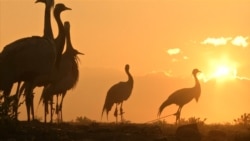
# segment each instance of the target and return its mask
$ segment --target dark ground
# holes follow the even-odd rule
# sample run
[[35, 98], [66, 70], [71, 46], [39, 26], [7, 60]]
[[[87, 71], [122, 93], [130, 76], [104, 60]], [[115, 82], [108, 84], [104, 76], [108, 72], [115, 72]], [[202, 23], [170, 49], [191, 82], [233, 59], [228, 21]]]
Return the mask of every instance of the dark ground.
[[246, 128], [243, 130], [237, 128], [239, 127], [230, 127], [230, 128], [223, 126], [201, 126], [203, 127], [198, 126], [198, 130], [184, 127], [183, 129], [179, 130], [180, 132], [176, 134], [177, 129], [178, 127], [174, 125], [164, 124], [160, 123], [148, 124], [122, 123], [117, 124], [113, 123], [96, 123], [94, 122], [86, 125], [79, 123], [68, 123], [54, 124], [35, 122], [18, 122], [16, 123], [0, 124], [0, 141], [179, 141], [244, 141], [250, 141], [250, 128]]
[[105, 124], [93, 123], [89, 125], [84, 125], [72, 123], [54, 124], [35, 123], [33, 122], [30, 123], [26, 122], [21, 122], [16, 125], [10, 125], [2, 126], [0, 130], [0, 140], [6, 140], [13, 141], [17, 140], [24, 141], [115, 141], [122, 140], [120, 141], [127, 140], [142, 140], [149, 141], [154, 140], [163, 136], [159, 127], [152, 125], [128, 124]]

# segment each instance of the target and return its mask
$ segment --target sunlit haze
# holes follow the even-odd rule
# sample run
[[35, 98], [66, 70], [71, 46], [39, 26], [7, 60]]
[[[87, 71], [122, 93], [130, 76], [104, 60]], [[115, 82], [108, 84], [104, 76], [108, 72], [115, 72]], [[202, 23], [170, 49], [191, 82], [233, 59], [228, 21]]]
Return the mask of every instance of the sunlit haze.
[[[132, 122], [146, 122], [157, 118], [158, 109], [162, 102], [173, 92], [177, 89], [194, 86], [194, 79], [192, 75], [192, 69], [197, 68], [202, 71], [198, 75], [201, 86], [201, 95], [198, 103], [194, 100], [183, 107], [181, 118], [198, 117], [202, 119], [207, 118], [207, 123], [219, 123], [231, 122], [244, 113], [250, 113], [249, 105], [250, 67], [249, 57], [250, 53], [249, 43], [250, 29], [250, 0], [244, 0], [121, 0], [55, 0], [56, 3], [63, 3], [73, 10], [63, 12], [61, 16], [63, 21], [71, 21], [71, 36], [73, 46], [86, 55], [79, 56], [80, 60], [79, 64], [80, 76], [77, 86], [72, 90], [68, 91], [64, 101], [63, 115], [65, 121], [75, 120], [76, 116], [84, 116], [97, 121], [110, 122], [116, 121], [113, 115], [114, 106], [109, 115], [109, 121], [104, 116], [101, 120], [101, 112], [108, 89], [114, 84], [120, 81], [126, 81], [127, 77], [124, 70], [125, 64], [129, 64], [131, 73], [134, 78], [134, 87], [131, 97], [123, 103], [124, 113], [124, 118]], [[43, 36], [44, 4], [35, 4], [35, 0], [0, 0], [0, 46], [1, 50], [8, 44], [18, 39], [35, 35]], [[41, 88], [35, 88], [35, 112], [37, 117], [43, 118], [43, 105], [37, 105], [41, 94]], [[176, 113], [178, 106], [172, 105], [164, 109], [162, 116]], [[20, 108], [20, 119], [26, 120], [25, 103]], [[58, 33], [54, 18], [52, 19], [54, 37]], [[176, 117], [172, 116], [164, 119], [169, 123], [173, 123]]]

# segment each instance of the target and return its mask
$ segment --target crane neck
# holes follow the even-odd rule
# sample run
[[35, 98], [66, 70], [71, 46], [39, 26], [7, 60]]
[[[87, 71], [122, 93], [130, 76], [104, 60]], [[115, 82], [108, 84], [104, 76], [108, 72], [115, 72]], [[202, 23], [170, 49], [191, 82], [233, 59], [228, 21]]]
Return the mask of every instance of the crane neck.
[[57, 23], [58, 27], [58, 35], [55, 39], [57, 54], [58, 54], [57, 59], [61, 60], [60, 59], [60, 57], [64, 49], [65, 41], [65, 32], [63, 24], [61, 20], [61, 19], [60, 15], [62, 11], [54, 10], [54, 17]]
[[66, 31], [66, 52], [71, 52], [72, 49], [73, 51], [72, 47], [71, 38], [70, 31], [70, 27], [64, 31]]
[[133, 78], [129, 71], [130, 70], [126, 70], [126, 73], [128, 77], [128, 81], [126, 81], [132, 85], [133, 85]]
[[192, 75], [194, 76], [195, 82], [195, 87], [200, 87], [200, 85], [199, 81], [197, 77], [197, 74]]
[[63, 23], [62, 23], [60, 15], [62, 13], [59, 11], [54, 11], [54, 17], [57, 23], [58, 27], [58, 34], [56, 38], [55, 39], [57, 45], [58, 45], [60, 41], [64, 46], [65, 42], [65, 35]]
[[51, 11], [51, 6], [48, 4], [46, 4], [45, 9], [44, 25], [44, 33], [43, 37], [49, 38], [50, 39], [54, 39], [51, 25], [51, 13], [50, 15]]

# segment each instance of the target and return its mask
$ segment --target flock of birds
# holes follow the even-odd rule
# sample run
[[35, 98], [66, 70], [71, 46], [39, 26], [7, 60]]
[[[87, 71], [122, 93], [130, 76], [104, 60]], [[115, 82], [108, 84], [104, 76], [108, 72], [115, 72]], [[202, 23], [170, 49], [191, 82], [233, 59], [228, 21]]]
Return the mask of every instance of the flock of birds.
[[[3, 50], [0, 54], [0, 91], [2, 91], [4, 102], [8, 102], [13, 84], [18, 83], [15, 95], [15, 104], [12, 106], [17, 120], [18, 112], [18, 107], [20, 96], [24, 94], [28, 121], [34, 120], [34, 104], [33, 102], [34, 94], [33, 90], [37, 87], [43, 87], [43, 89], [39, 103], [43, 102], [44, 106], [44, 119], [46, 123], [47, 121], [46, 117], [49, 112], [49, 105], [50, 107], [50, 122], [52, 122], [53, 116], [53, 96], [57, 96], [56, 107], [56, 113], [62, 122], [62, 105], [64, 97], [69, 90], [76, 86], [79, 77], [78, 62], [78, 55], [84, 55], [72, 46], [70, 35], [70, 22], [67, 21], [63, 23], [61, 20], [60, 15], [63, 11], [72, 10], [60, 2], [54, 6], [54, 0], [37, 0], [36, 3], [45, 3], [44, 30], [43, 37], [35, 36], [19, 39], [5, 46]], [[129, 71], [130, 67], [127, 63], [125, 66], [125, 71], [128, 77], [127, 82], [120, 82], [114, 85], [108, 90], [102, 112], [102, 117], [105, 111], [108, 119], [108, 115], [114, 104], [116, 105], [114, 113], [117, 123], [119, 114], [121, 117], [121, 121], [123, 121], [123, 116], [124, 112], [122, 106], [124, 101], [128, 99], [132, 93], [134, 81], [132, 76]], [[180, 119], [181, 111], [184, 105], [194, 99], [198, 102], [201, 92], [201, 88], [196, 74], [200, 72], [198, 69], [194, 69], [192, 73], [195, 80], [195, 86], [191, 88], [184, 88], [176, 91], [169, 96], [162, 104], [159, 108], [158, 116], [159, 118], [164, 108], [171, 104], [175, 104], [179, 106], [178, 111], [174, 114], [176, 117], [176, 124]], [[59, 30], [58, 36], [54, 38], [51, 25], [51, 11], [54, 7], [54, 16]], [[60, 103], [58, 101], [58, 96], [62, 96]], [[66, 43], [66, 48], [64, 52], [65, 41]], [[5, 113], [7, 116], [8, 112], [6, 109]], [[117, 109], [120, 104], [120, 111]]]
[[[72, 10], [61, 3], [55, 5], [55, 9], [54, 6], [54, 0], [37, 0], [36, 3], [45, 3], [44, 30], [43, 37], [37, 36], [27, 37], [15, 41], [5, 46], [0, 55], [0, 90], [3, 91], [4, 102], [8, 102], [9, 96], [14, 83], [18, 82], [17, 90], [15, 96], [15, 103], [14, 108], [16, 119], [18, 114], [17, 109], [20, 96], [24, 93], [27, 112], [28, 121], [30, 121], [30, 115], [33, 121], [34, 119], [34, 106], [33, 102], [34, 94], [33, 90], [37, 87], [43, 87], [43, 90], [40, 101], [44, 103], [45, 123], [48, 112], [49, 103], [51, 107], [51, 121], [52, 123], [53, 97], [54, 95], [58, 96], [62, 96], [60, 104], [59, 106], [57, 101], [56, 113], [61, 113], [61, 121], [62, 119], [62, 105], [63, 99], [68, 90], [73, 88], [76, 84], [79, 77], [78, 62], [79, 60], [77, 56], [83, 54], [72, 47], [70, 35], [70, 23], [67, 21], [63, 23], [60, 17], [61, 13], [66, 10]], [[58, 37], [54, 38], [51, 25], [51, 10], [54, 9], [54, 16], [58, 26]], [[66, 48], [64, 52], [65, 41], [66, 43]], [[8, 111], [4, 111], [7, 116]]]

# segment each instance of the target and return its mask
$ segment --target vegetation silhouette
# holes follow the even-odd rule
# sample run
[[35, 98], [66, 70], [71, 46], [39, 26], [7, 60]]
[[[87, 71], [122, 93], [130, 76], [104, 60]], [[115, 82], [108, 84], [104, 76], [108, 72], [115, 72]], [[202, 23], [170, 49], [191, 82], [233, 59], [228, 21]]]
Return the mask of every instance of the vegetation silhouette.
[[195, 86], [190, 88], [183, 88], [178, 90], [173, 93], [163, 102], [159, 108], [158, 115], [159, 118], [164, 108], [172, 104], [175, 104], [179, 106], [178, 110], [177, 111], [174, 115], [176, 116], [176, 122], [177, 124], [180, 119], [180, 117], [181, 111], [184, 105], [188, 103], [193, 99], [194, 99], [198, 102], [201, 93], [201, 89], [200, 85], [199, 80], [198, 81], [196, 74], [200, 72], [198, 69], [193, 69], [192, 73], [194, 77], [195, 81]]
[[36, 3], [41, 2], [45, 3], [44, 27], [44, 34], [42, 37], [38, 36], [27, 37], [15, 41], [5, 46], [3, 50], [0, 55], [0, 88], [3, 92], [4, 97], [5, 101], [10, 94], [13, 84], [16, 82], [26, 81], [26, 82], [30, 83], [30, 87], [27, 88], [26, 104], [28, 108], [27, 109], [28, 121], [30, 121], [30, 111], [32, 111], [30, 106], [32, 101], [32, 87], [37, 83], [42, 80], [46, 78], [46, 76], [50, 73], [56, 62], [56, 47], [53, 36], [50, 17], [50, 12], [54, 4], [54, 0], [37, 0]]
[[185, 141], [189, 140], [194, 141], [201, 141], [202, 136], [198, 128], [198, 127], [197, 123], [192, 123], [190, 124], [182, 125], [177, 128], [176, 131], [176, 137], [178, 141]]
[[111, 109], [114, 103], [116, 106], [114, 114], [115, 118], [116, 116], [116, 121], [117, 123], [118, 112], [117, 108], [119, 104], [121, 104], [120, 109], [120, 114], [122, 122], [123, 120], [123, 116], [124, 112], [122, 108], [122, 106], [123, 102], [129, 98], [132, 92], [133, 86], [134, 81], [132, 76], [129, 71], [130, 67], [127, 63], [127, 65], [125, 65], [125, 71], [128, 77], [128, 80], [125, 82], [120, 82], [114, 85], [108, 90], [105, 101], [102, 112], [102, 117], [105, 110], [106, 111], [107, 117], [108, 120], [108, 114]]
[[[46, 117], [48, 113], [48, 106], [50, 102], [51, 112], [51, 118], [50, 122], [52, 122], [53, 117], [53, 111], [52, 113], [53, 107], [53, 96], [56, 95], [57, 97], [56, 113], [61, 115], [57, 117], [62, 121], [63, 121], [62, 114], [62, 104], [67, 91], [75, 87], [77, 83], [79, 78], [79, 74], [78, 65], [79, 59], [77, 55], [84, 55], [84, 54], [73, 48], [71, 41], [70, 32], [70, 23], [65, 21], [64, 26], [64, 27], [66, 35], [66, 50], [63, 54], [59, 65], [58, 72], [57, 70], [55, 74], [53, 74], [54, 80], [52, 83], [44, 87], [39, 103], [43, 101], [45, 113], [44, 112], [45, 120], [46, 123]], [[62, 96], [61, 101], [59, 106], [58, 104], [58, 96], [60, 95]]]

